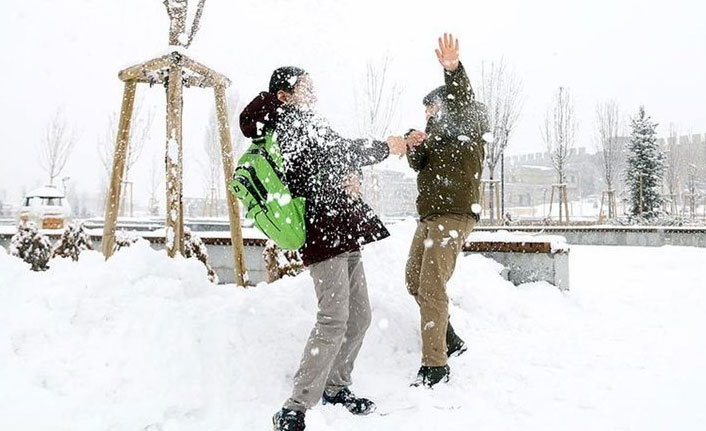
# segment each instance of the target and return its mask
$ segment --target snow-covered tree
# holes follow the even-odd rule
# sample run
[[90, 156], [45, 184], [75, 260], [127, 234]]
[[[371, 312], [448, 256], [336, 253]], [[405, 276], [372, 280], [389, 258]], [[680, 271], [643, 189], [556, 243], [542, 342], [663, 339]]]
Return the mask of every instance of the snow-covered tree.
[[632, 131], [627, 153], [625, 180], [629, 195], [630, 209], [631, 215], [649, 219], [660, 215], [663, 201], [661, 190], [665, 172], [665, 153], [657, 142], [656, 135], [657, 124], [652, 121], [651, 117], [647, 115], [643, 106], [641, 106], [636, 117], [632, 119], [631, 124]]
[[85, 250], [94, 250], [93, 245], [89, 235], [87, 233], [83, 223], [72, 223], [67, 227], [54, 247], [53, 253], [53, 257], [59, 257], [70, 258], [75, 261], [79, 260], [80, 253]]
[[272, 282], [287, 276], [295, 276], [304, 270], [304, 266], [301, 257], [298, 251], [294, 250], [282, 250], [272, 241], [268, 241], [265, 249], [263, 252], [263, 256], [268, 274], [268, 281]]
[[206, 268], [209, 281], [215, 284], [218, 284], [218, 277], [215, 271], [209, 263], [208, 260], [208, 252], [206, 247], [202, 240], [199, 236], [193, 234], [189, 228], [185, 226], [184, 237], [184, 258], [195, 258], [204, 264]]
[[44, 235], [39, 232], [35, 224], [30, 222], [23, 226], [18, 227], [17, 233], [12, 237], [9, 249], [9, 254], [20, 258], [30, 265], [33, 271], [44, 271], [49, 269], [48, 263], [52, 256], [52, 246], [50, 240]]
[[140, 240], [140, 238], [135, 232], [117, 231], [116, 230], [115, 237], [114, 252], [116, 252], [123, 248], [128, 247]]

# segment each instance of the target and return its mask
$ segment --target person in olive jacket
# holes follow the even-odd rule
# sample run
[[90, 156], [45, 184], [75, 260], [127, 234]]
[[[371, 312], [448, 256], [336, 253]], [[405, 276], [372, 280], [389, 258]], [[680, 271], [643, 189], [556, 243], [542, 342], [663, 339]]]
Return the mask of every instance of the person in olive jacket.
[[445, 85], [436, 89], [423, 99], [427, 116], [426, 131], [411, 131], [408, 135], [410, 146], [407, 156], [410, 167], [418, 172], [417, 183], [419, 193], [417, 207], [420, 219], [411, 245], [405, 273], [407, 289], [421, 307], [422, 363], [415, 385], [432, 386], [451, 377], [446, 358], [465, 352], [466, 347], [449, 323], [448, 300], [446, 284], [453, 273], [457, 258], [467, 237], [479, 219], [480, 183], [485, 154], [483, 141], [488, 129], [485, 107], [476, 100], [468, 77], [459, 59], [459, 43], [452, 35], [444, 34], [435, 53], [444, 70]]
[[363, 245], [389, 236], [389, 232], [360, 195], [360, 167], [381, 162], [391, 153], [403, 155], [408, 147], [403, 137], [389, 137], [387, 142], [363, 139], [347, 139], [335, 132], [324, 119], [313, 111], [316, 98], [310, 76], [302, 69], [295, 67], [283, 67], [273, 71], [268, 92], [263, 92], [248, 105], [241, 115], [241, 128], [247, 137], [259, 136], [272, 130], [282, 152], [286, 183], [293, 196], [305, 198], [306, 241], [300, 252], [313, 280], [318, 302], [317, 321], [306, 344], [299, 368], [295, 376], [292, 394], [273, 418], [275, 430], [304, 430], [305, 411], [322, 400], [326, 404], [341, 404], [354, 414], [365, 415], [375, 410], [375, 404], [369, 399], [357, 397], [349, 390], [354, 364], [371, 320], [371, 311], [360, 249]]

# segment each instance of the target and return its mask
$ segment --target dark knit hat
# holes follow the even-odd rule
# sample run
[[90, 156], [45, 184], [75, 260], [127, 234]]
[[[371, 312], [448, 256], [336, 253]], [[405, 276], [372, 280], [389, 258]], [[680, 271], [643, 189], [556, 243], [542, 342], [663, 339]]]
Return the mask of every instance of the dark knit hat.
[[266, 92], [261, 92], [258, 96], [253, 99], [245, 108], [240, 115], [240, 125], [243, 135], [248, 138], [252, 138], [264, 135], [268, 130], [273, 130], [275, 126], [280, 110], [282, 104], [273, 93]]
[[444, 103], [448, 96], [448, 92], [445, 86], [440, 86], [433, 90], [427, 95], [424, 97], [423, 102], [424, 106], [429, 106], [435, 103]]
[[300, 68], [292, 66], [284, 66], [286, 67], [281, 67], [275, 70], [272, 74], [269, 85], [269, 92], [276, 95], [278, 91], [282, 90], [288, 93], [292, 93], [298, 81], [298, 78], [304, 75], [308, 75], [306, 71]]

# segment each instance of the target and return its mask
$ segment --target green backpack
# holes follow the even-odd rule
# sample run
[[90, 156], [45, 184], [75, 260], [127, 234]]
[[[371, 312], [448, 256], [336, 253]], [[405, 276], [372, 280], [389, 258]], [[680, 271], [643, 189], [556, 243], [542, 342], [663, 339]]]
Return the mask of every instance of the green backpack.
[[229, 187], [232, 193], [241, 200], [246, 210], [245, 217], [254, 221], [255, 226], [282, 249], [289, 250], [297, 250], [304, 245], [306, 237], [304, 216], [305, 212], [305, 198], [293, 198], [285, 182], [281, 151], [272, 133], [268, 132], [266, 136], [253, 139], [250, 146], [239, 160]]

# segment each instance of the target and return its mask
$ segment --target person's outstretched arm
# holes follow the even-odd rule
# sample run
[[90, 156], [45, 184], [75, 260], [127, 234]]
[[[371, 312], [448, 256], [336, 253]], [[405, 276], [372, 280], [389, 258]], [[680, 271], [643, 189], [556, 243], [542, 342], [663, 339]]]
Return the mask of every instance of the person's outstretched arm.
[[469, 109], [475, 97], [470, 81], [464, 68], [460, 60], [460, 52], [459, 41], [450, 34], [445, 33], [443, 37], [439, 37], [438, 42], [439, 48], [435, 50], [438, 59], [444, 69], [444, 75], [445, 83], [448, 94], [447, 104], [453, 113], [458, 113], [465, 109]]

